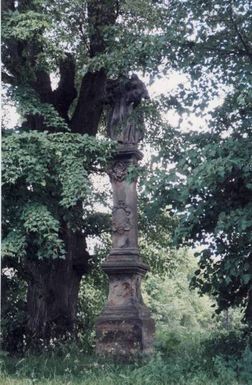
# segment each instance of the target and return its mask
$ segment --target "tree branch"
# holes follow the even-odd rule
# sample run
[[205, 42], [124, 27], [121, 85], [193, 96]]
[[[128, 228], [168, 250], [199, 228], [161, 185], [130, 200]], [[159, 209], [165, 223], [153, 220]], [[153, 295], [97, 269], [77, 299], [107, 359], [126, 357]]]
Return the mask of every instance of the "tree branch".
[[1, 75], [2, 79], [3, 82], [9, 84], [14, 85], [15, 83], [15, 78], [12, 76], [3, 71], [2, 71]]
[[237, 23], [233, 14], [233, 11], [231, 1], [230, 4], [230, 18], [236, 33], [239, 39], [243, 46], [246, 53], [246, 54], [252, 63], [252, 52], [250, 49], [250, 48], [238, 27]]
[[73, 56], [69, 53], [66, 53], [66, 57], [60, 61], [59, 69], [60, 73], [60, 81], [57, 89], [53, 92], [54, 100], [54, 105], [56, 109], [59, 113], [62, 118], [64, 118], [67, 123], [69, 123], [68, 111], [71, 104], [76, 97], [77, 93], [75, 86], [74, 80], [75, 76], [75, 64]]
[[72, 132], [75, 132], [83, 134], [86, 133], [90, 135], [96, 135], [100, 118], [102, 113], [103, 105], [103, 98], [106, 79], [106, 75], [104, 69], [94, 73], [88, 72], [84, 77], [82, 81], [78, 100], [77, 105], [70, 124]]
[[88, 0], [87, 6], [88, 14], [88, 21], [90, 33], [90, 57], [94, 57], [99, 53], [104, 52], [105, 46], [103, 36], [103, 31], [105, 26], [114, 25], [118, 14], [118, 1], [114, 0]]
[[2, 13], [6, 12], [7, 11], [14, 11], [15, 9], [15, 1], [13, 0], [3, 0], [2, 3]]
[[[100, 118], [102, 113], [103, 105], [103, 98], [106, 79], [106, 74], [104, 68], [94, 73], [88, 72], [82, 80], [77, 104], [70, 124], [72, 132], [86, 133], [90, 135], [95, 135], [97, 131]], [[90, 42], [90, 57], [93, 57], [105, 51], [105, 45], [103, 37], [103, 29], [107, 26], [114, 24], [118, 13], [118, 5], [116, 0], [88, 0], [88, 21], [90, 34], [89, 38]]]

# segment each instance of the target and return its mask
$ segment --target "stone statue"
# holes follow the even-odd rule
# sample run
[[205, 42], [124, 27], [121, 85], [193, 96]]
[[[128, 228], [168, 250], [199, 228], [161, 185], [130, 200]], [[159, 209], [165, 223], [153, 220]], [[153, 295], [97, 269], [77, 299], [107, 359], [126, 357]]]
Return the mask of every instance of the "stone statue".
[[107, 84], [106, 93], [106, 103], [109, 107], [108, 121], [107, 124], [108, 136], [119, 143], [125, 145], [137, 145], [140, 140], [142, 140], [144, 131], [144, 122], [142, 113], [136, 110], [143, 99], [149, 99], [149, 94], [143, 82], [139, 79], [137, 75], [133, 74], [130, 78], [123, 76], [116, 80], [109, 80]]
[[130, 78], [123, 76], [116, 80], [108, 80], [104, 101], [108, 108], [108, 135], [119, 143], [108, 166], [108, 174], [110, 178], [113, 194], [112, 225], [112, 247], [108, 256], [102, 264], [103, 271], [108, 275], [109, 285], [109, 292], [107, 301], [102, 312], [96, 321], [96, 351], [98, 355], [111, 357], [124, 361], [131, 361], [153, 352], [153, 345], [155, 326], [149, 310], [143, 301], [141, 290], [141, 280], [148, 270], [148, 266], [142, 261], [138, 245], [137, 186], [137, 174], [130, 177], [130, 168], [136, 166], [143, 156], [137, 147], [138, 142], [143, 138], [144, 124], [143, 114], [138, 107], [143, 99], [150, 98], [145, 86], [138, 76], [134, 75]]

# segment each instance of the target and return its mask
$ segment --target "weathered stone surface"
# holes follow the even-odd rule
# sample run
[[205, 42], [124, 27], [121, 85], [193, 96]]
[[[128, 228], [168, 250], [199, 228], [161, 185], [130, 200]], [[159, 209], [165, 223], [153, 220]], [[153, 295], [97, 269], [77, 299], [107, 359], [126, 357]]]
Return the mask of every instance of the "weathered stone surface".
[[135, 114], [134, 119], [132, 117], [136, 109], [141, 103], [142, 99], [149, 99], [149, 94], [143, 82], [139, 79], [137, 75], [133, 74], [130, 78], [123, 76], [116, 80], [111, 80], [107, 82], [105, 102], [110, 108], [107, 127], [109, 137], [115, 140], [119, 143], [130, 145], [135, 145], [143, 138], [144, 130], [144, 121], [142, 113]]
[[153, 340], [155, 327], [148, 308], [144, 305], [141, 293], [141, 280], [147, 270], [147, 266], [141, 262], [139, 255], [124, 255], [109, 255], [106, 262], [103, 264], [103, 268], [109, 277], [109, 293], [107, 302], [103, 311], [96, 324], [97, 341], [96, 348], [97, 353], [103, 355], [115, 356], [119, 359], [131, 359], [135, 356], [143, 354], [150, 354], [153, 350]]
[[112, 229], [112, 248], [109, 255], [103, 265], [103, 270], [108, 274], [109, 280], [109, 293], [107, 302], [103, 311], [96, 323], [96, 332], [97, 336], [96, 345], [96, 354], [113, 356], [119, 359], [129, 360], [136, 356], [144, 354], [149, 354], [153, 351], [154, 322], [151, 318], [150, 312], [144, 304], [141, 292], [141, 280], [148, 270], [148, 266], [143, 263], [139, 254], [138, 244], [137, 211], [136, 177], [134, 180], [128, 178], [128, 170], [131, 165], [135, 165], [142, 155], [134, 146], [120, 146], [117, 154], [111, 164], [109, 171], [113, 192]]
[[147, 269], [145, 264], [129, 261], [117, 261], [117, 263], [110, 262], [104, 263], [104, 269], [109, 275], [109, 291], [108, 300], [102, 314], [97, 322], [97, 352], [100, 354], [116, 356], [120, 359], [130, 359], [134, 356], [142, 354], [149, 354], [153, 351], [154, 322], [151, 318], [150, 313], [146, 306], [144, 305], [141, 293], [141, 280]]
[[97, 351], [102, 355], [108, 355], [116, 357], [119, 359], [124, 359], [129, 360], [142, 354], [151, 354], [153, 351], [153, 345], [154, 323], [149, 317], [145, 318], [139, 316], [135, 318], [120, 320], [104, 319], [104, 321], [100, 320], [97, 324]]

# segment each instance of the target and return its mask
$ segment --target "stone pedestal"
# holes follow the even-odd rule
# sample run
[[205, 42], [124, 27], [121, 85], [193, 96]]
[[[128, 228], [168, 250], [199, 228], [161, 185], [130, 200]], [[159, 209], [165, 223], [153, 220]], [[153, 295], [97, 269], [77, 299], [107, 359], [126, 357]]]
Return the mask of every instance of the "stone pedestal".
[[97, 354], [121, 358], [129, 359], [138, 355], [151, 353], [153, 348], [154, 322], [151, 318], [150, 313], [146, 306], [144, 305], [141, 293], [141, 280], [148, 269], [147, 265], [143, 263], [139, 255], [137, 225], [137, 208], [136, 179], [131, 177], [130, 169], [142, 158], [142, 153], [133, 146], [122, 147], [122, 145], [110, 165], [109, 174], [113, 191], [112, 236], [112, 248], [109, 255], [103, 265], [103, 269], [107, 274], [109, 278], [109, 293], [107, 302], [103, 311], [96, 323], [96, 350]]

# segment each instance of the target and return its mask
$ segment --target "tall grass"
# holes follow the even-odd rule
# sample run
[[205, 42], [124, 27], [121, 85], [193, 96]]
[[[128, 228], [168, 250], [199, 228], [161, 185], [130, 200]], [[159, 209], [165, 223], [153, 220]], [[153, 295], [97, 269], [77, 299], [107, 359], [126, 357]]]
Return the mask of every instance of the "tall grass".
[[82, 323], [87, 326], [87, 330], [81, 336], [79, 345], [67, 343], [53, 346], [41, 355], [27, 354], [22, 357], [12, 357], [4, 353], [1, 358], [1, 366], [0, 385], [7, 385], [152, 385], [252, 385], [252, 351], [242, 329], [240, 310], [229, 311], [228, 321], [220, 317], [212, 319], [213, 301], [208, 297], [199, 297], [198, 293], [189, 289], [190, 273], [194, 268], [193, 259], [188, 255], [188, 262], [183, 261], [173, 274], [162, 278], [151, 274], [145, 283], [144, 297], [155, 318], [157, 329], [155, 347], [155, 353], [149, 360], [145, 359], [139, 360], [133, 364], [121, 364], [117, 362], [99, 360], [91, 353], [94, 342], [94, 324], [95, 316], [100, 313], [103, 293], [94, 283], [89, 281], [85, 282], [80, 295], [83, 303], [80, 307], [82, 316]]
[[75, 345], [64, 347], [57, 351], [38, 355], [31, 355], [21, 358], [15, 358], [3, 355], [1, 361], [2, 367], [0, 381], [1, 385], [58, 385], [62, 384], [71, 385], [170, 385], [252, 385], [252, 352], [246, 344], [246, 340], [242, 338], [240, 334], [236, 332], [206, 335], [184, 333], [184, 334], [173, 332], [160, 332], [156, 344], [156, 352], [152, 359], [139, 361], [130, 365], [107, 361], [97, 360], [96, 356], [88, 356], [82, 352], [81, 348]]

